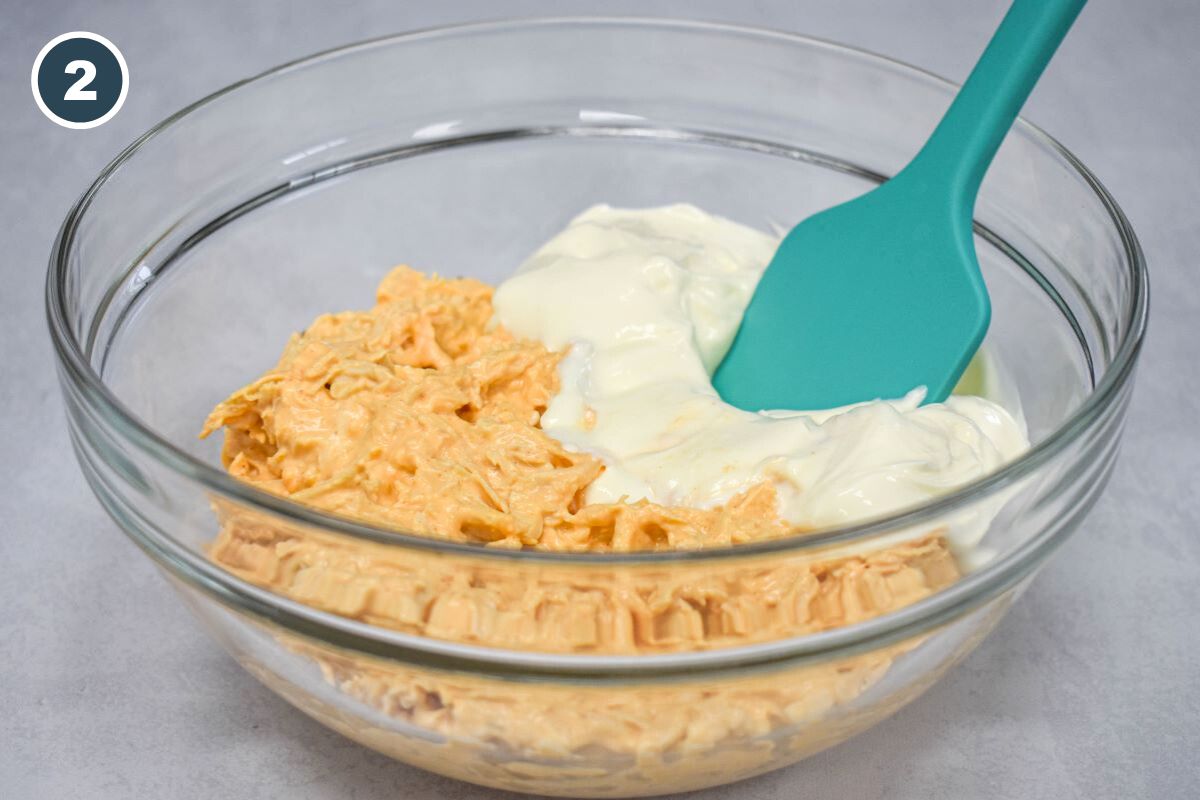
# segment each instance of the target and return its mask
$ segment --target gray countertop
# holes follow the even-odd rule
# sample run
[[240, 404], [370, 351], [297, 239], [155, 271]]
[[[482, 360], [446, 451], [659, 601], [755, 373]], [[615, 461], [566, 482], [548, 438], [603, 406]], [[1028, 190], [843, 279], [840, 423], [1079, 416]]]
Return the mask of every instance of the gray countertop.
[[[66, 436], [42, 311], [42, 284], [49, 245], [69, 204], [118, 150], [169, 112], [235, 80], [296, 56], [381, 33], [486, 17], [598, 12], [727, 20], [799, 31], [872, 49], [961, 80], [1002, 13], [1002, 0], [819, 0], [404, 3], [386, 0], [313, 4], [290, 1], [105, 2], [4, 0], [0, 12], [0, 238], [4, 276], [0, 321], [9, 358], [0, 387], [0, 509], [0, 796], [7, 798], [493, 798], [500, 794], [419, 772], [353, 744], [293, 710], [244, 672], [201, 631], [154, 568], [110, 522], [83, 483]], [[1200, 638], [1193, 617], [1200, 604], [1200, 358], [1200, 215], [1200, 60], [1193, 41], [1200, 28], [1197, 0], [1092, 1], [1025, 110], [1092, 167], [1124, 207], [1143, 240], [1153, 279], [1151, 329], [1120, 463], [1108, 491], [1079, 533], [1064, 546], [992, 637], [925, 696], [870, 732], [792, 768], [699, 796], [715, 798], [1194, 798], [1200, 790]], [[70, 30], [93, 30], [117, 42], [130, 65], [132, 90], [118, 117], [89, 132], [59, 129], [37, 112], [27, 80], [34, 56], [49, 38]]]

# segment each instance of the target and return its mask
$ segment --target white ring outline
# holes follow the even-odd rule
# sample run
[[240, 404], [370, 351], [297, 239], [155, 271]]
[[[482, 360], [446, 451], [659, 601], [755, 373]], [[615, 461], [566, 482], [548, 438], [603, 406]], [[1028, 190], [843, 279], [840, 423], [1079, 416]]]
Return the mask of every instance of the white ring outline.
[[[127, 64], [122, 53], [111, 41], [101, 35], [85, 31], [73, 31], [56, 36], [45, 45], [38, 54], [34, 62], [31, 73], [31, 87], [34, 99], [38, 107], [48, 119], [65, 128], [80, 130], [97, 127], [112, 119], [121, 108], [127, 96], [129, 87], [129, 76]], [[48, 52], [61, 42], [76, 38], [82, 38], [94, 41], [105, 47], [115, 56], [122, 74], [122, 86], [118, 97], [113, 107], [101, 117], [91, 121], [77, 122], [64, 119], [53, 113], [45, 103], [40, 93], [38, 83], [38, 74], [42, 63]]]

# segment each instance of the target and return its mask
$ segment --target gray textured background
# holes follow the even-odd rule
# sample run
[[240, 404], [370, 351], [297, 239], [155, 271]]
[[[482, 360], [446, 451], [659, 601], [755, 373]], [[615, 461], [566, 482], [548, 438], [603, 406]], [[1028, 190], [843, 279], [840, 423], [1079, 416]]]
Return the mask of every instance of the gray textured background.
[[[44, 2], [0, 0], [0, 322], [4, 357], [0, 405], [0, 797], [149, 798], [495, 798], [501, 795], [406, 768], [343, 739], [297, 713], [249, 677], [205, 637], [146, 559], [118, 532], [89, 494], [71, 456], [53, 376], [40, 295], [51, 238], [70, 203], [117, 150], [167, 113], [223, 85], [302, 54], [385, 32], [486, 17], [605, 12], [727, 20], [805, 32], [873, 49], [961, 80], [1004, 10], [1003, 0], [770, 0], [711, 2], [287, 2]], [[1200, 59], [1194, 47], [1200, 16], [1197, 0], [1092, 0], [1025, 111], [1089, 164], [1123, 205], [1143, 239], [1153, 278], [1152, 323], [1121, 463], [1086, 528], [1063, 548], [995, 634], [945, 680], [900, 714], [856, 739], [787, 770], [695, 798], [1184, 798], [1200, 793], [1200, 628], [1193, 619], [1200, 604], [1200, 462], [1199, 271]], [[89, 29], [115, 40], [130, 64], [133, 88], [120, 115], [98, 130], [61, 130], [40, 115], [29, 93], [29, 70], [38, 49], [55, 34]]]

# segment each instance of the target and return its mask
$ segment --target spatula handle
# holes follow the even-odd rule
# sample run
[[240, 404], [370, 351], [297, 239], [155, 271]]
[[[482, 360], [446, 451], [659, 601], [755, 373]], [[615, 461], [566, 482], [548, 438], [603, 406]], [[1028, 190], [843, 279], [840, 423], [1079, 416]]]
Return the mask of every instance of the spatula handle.
[[925, 145], [905, 171], [935, 191], [949, 190], [956, 206], [960, 206], [969, 223], [980, 184], [997, 150], [1044, 69], [1087, 0], [1015, 0], [964, 85]]

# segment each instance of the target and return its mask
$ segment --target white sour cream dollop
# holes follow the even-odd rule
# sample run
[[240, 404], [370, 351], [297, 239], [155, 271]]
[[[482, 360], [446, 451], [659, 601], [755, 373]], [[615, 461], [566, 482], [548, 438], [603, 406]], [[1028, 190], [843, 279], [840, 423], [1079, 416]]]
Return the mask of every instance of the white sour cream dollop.
[[[1029, 447], [1023, 424], [996, 403], [977, 397], [952, 397], [944, 403], [921, 406], [922, 388], [902, 397], [829, 410], [745, 412], [723, 402], [711, 384], [711, 374], [729, 348], [758, 280], [778, 245], [778, 238], [684, 204], [648, 209], [618, 209], [600, 205], [586, 210], [527, 260], [514, 275], [498, 287], [493, 298], [497, 321], [519, 336], [541, 340], [549, 349], [570, 349], [559, 366], [560, 390], [543, 416], [542, 429], [569, 447], [597, 455], [607, 468], [589, 490], [588, 502], [647, 499], [664, 505], [717, 506], [759, 482], [771, 481], [778, 492], [781, 517], [802, 527], [824, 527], [864, 520], [927, 501], [994, 470]], [[948, 527], [951, 543], [960, 554], [974, 546], [986, 528], [986, 519]]]

